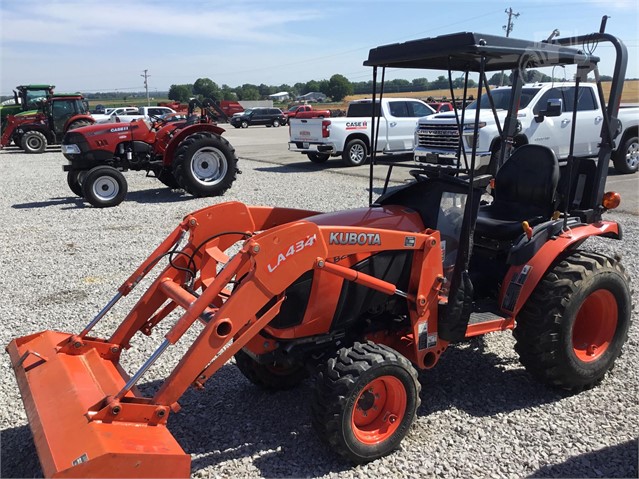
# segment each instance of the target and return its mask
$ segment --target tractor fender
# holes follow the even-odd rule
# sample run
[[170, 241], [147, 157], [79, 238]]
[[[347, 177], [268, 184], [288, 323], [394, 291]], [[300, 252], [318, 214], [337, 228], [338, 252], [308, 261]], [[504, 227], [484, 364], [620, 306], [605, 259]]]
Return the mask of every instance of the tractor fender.
[[181, 142], [189, 135], [200, 132], [210, 132], [220, 136], [225, 131], [223, 128], [210, 124], [198, 124], [188, 126], [180, 130], [169, 142], [164, 153], [163, 160], [163, 164], [166, 166], [170, 166], [173, 161], [173, 156], [175, 151]]
[[547, 241], [530, 260], [523, 264], [511, 266], [505, 276], [500, 293], [500, 305], [502, 310], [516, 316], [522, 308], [538, 284], [552, 265], [578, 246], [590, 236], [602, 236], [621, 240], [621, 227], [615, 222], [604, 221], [593, 224], [586, 224], [574, 227]]
[[81, 115], [77, 115], [70, 118], [66, 121], [64, 127], [64, 131], [66, 132], [71, 124], [75, 122], [80, 120], [84, 120], [88, 121], [92, 124], [96, 123], [95, 122], [95, 120], [91, 115], [87, 115], [83, 114]]

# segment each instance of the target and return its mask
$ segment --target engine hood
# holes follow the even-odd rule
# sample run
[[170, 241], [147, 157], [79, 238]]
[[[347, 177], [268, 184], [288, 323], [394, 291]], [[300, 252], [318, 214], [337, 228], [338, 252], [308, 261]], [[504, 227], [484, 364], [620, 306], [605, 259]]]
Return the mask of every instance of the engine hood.
[[420, 232], [424, 230], [423, 223], [419, 214], [415, 211], [407, 207], [394, 205], [387, 205], [364, 208], [321, 214], [308, 218], [308, 221], [316, 224], [320, 226], [355, 226], [369, 228], [388, 229], [405, 231], [410, 232]]
[[128, 123], [96, 123], [91, 125], [86, 126], [72, 130], [74, 133], [78, 133], [82, 134], [86, 136], [94, 136], [98, 135], [119, 133], [122, 134], [128, 134], [132, 126]]

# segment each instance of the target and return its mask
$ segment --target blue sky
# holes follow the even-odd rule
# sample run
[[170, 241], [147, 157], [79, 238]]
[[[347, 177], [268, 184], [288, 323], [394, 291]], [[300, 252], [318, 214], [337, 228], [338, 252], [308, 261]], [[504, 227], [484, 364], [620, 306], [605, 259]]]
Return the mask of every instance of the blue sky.
[[[371, 80], [371, 69], [362, 66], [370, 48], [380, 45], [462, 31], [503, 35], [507, 17], [504, 11], [508, 6], [521, 15], [514, 22], [512, 37], [536, 40], [545, 39], [555, 27], [565, 36], [583, 34], [598, 30], [602, 14], [611, 15], [606, 31], [622, 38], [629, 51], [628, 77], [639, 78], [639, 0], [624, 0], [450, 1], [440, 2], [421, 0], [276, 1], [150, 0], [3, 0], [0, 4], [0, 94], [10, 94], [15, 85], [27, 83], [53, 83], [61, 91], [143, 91], [143, 70], [149, 69], [149, 91], [166, 90], [173, 83], [193, 83], [198, 77], [208, 77], [220, 85], [238, 86], [244, 83], [276, 85], [323, 79], [339, 73], [354, 81]], [[596, 53], [602, 58], [601, 73], [611, 75], [613, 48], [601, 44]], [[436, 77], [437, 72], [389, 71], [388, 78]]]

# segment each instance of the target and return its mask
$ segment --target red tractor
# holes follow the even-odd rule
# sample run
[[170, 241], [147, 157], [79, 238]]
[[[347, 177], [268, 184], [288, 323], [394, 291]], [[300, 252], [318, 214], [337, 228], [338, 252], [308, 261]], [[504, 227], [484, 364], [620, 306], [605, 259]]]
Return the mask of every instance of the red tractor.
[[[540, 43], [468, 32], [379, 47], [370, 51], [366, 65], [373, 66], [376, 81], [378, 68], [406, 68], [451, 69], [457, 71], [479, 73], [478, 102], [487, 86], [486, 73], [514, 69], [510, 116], [503, 128], [504, 140], [515, 136], [524, 67], [579, 65], [578, 82], [591, 72], [599, 80], [598, 59], [580, 46], [585, 42], [611, 42], [618, 53], [607, 111], [603, 120], [598, 161], [571, 159], [561, 183], [557, 159], [548, 147], [527, 144], [515, 150], [496, 174], [493, 203], [481, 203], [480, 178], [474, 178], [475, 150], [470, 157], [471, 168], [429, 177], [417, 174], [416, 181], [386, 193], [367, 207], [329, 213], [227, 202], [190, 213], [121, 286], [104, 308], [75, 333], [43, 331], [12, 340], [8, 348], [46, 477], [190, 477], [190, 459], [167, 429], [168, 416], [181, 410], [178, 400], [188, 388], [204, 389], [208, 379], [234, 356], [238, 369], [254, 384], [271, 389], [289, 389], [313, 373], [312, 423], [320, 438], [340, 455], [360, 464], [392, 452], [409, 432], [422, 398], [428, 402], [428, 390], [421, 397], [417, 370], [436, 367], [450, 344], [492, 332], [513, 330], [522, 366], [544, 385], [576, 392], [597, 385], [612, 367], [627, 340], [632, 308], [629, 278], [618, 260], [587, 249], [583, 242], [593, 236], [621, 240], [621, 226], [601, 216], [620, 199], [604, 189], [627, 58], [625, 46], [602, 28], [600, 33]], [[116, 303], [127, 295], [161, 262], [165, 261], [129, 313], [107, 338], [92, 337], [91, 331]], [[152, 396], [146, 396], [135, 386], [165, 351], [180, 341], [188, 341], [188, 350]], [[157, 329], [162, 320], [165, 333], [150, 356], [134, 374], [125, 371], [120, 360], [127, 350]]]
[[90, 116], [87, 104], [82, 95], [78, 94], [54, 94], [48, 98], [42, 100], [37, 111], [30, 113], [7, 116], [6, 126], [0, 139], [0, 147], [7, 147], [12, 141], [28, 153], [40, 153], [44, 152], [48, 144], [59, 144], [63, 136], [67, 131], [93, 124], [95, 120]]
[[[225, 131], [213, 122], [221, 114], [210, 109], [216, 109], [215, 102], [192, 100], [186, 118], [176, 121], [174, 116], [163, 118], [155, 118], [151, 121], [140, 119], [125, 123], [95, 124], [66, 134], [62, 143], [62, 152], [70, 163], [62, 168], [67, 172], [68, 184], [73, 193], [83, 198], [95, 207], [109, 207], [119, 205], [127, 194], [127, 182], [122, 172], [129, 170], [150, 172], [169, 188], [180, 188], [197, 197], [220, 196], [233, 184], [239, 171], [233, 147], [220, 135]], [[202, 110], [199, 115], [194, 112], [197, 105]]]

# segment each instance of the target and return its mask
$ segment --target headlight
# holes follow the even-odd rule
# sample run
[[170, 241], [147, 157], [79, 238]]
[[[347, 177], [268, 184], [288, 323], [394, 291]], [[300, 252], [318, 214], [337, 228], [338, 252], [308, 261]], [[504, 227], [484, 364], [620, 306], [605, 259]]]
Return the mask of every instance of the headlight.
[[81, 152], [79, 148], [76, 144], [62, 144], [61, 149], [63, 154], [80, 154]]
[[[475, 124], [473, 123], [468, 123], [464, 124], [464, 131], [466, 132], [470, 132], [474, 131]], [[479, 122], [478, 125], [478, 129], [480, 129], [486, 126], [486, 122]]]

